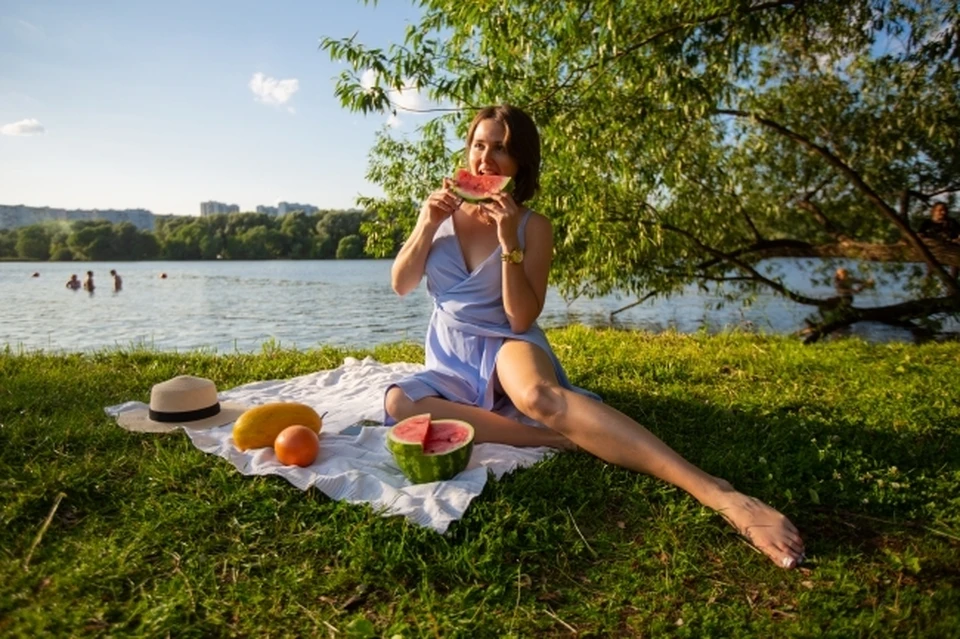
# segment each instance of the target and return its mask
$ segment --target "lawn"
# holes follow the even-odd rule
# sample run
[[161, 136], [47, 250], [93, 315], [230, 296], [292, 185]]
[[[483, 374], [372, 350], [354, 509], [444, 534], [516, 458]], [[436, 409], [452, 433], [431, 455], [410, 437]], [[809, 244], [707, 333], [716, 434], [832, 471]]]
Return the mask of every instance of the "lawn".
[[960, 344], [869, 344], [851, 338], [806, 347], [789, 338], [737, 334], [661, 335], [573, 327], [548, 333], [572, 380], [640, 421], [690, 460], [781, 509], [798, 525], [806, 540], [809, 560], [800, 570], [782, 571], [747, 545], [720, 519], [677, 488], [603, 463], [587, 454], [563, 454], [490, 483], [446, 536], [293, 486], [279, 477], [244, 477], [225, 460], [196, 450], [184, 434], [133, 434], [116, 427], [102, 408], [132, 399], [146, 400], [151, 385], [181, 373], [209, 377], [222, 389], [257, 380], [290, 377], [339, 366], [344, 357], [372, 355], [382, 361], [420, 361], [423, 349], [406, 343], [364, 351], [327, 348], [302, 352], [267, 347], [258, 354], [164, 353], [136, 350], [67, 355], [0, 352], [0, 636], [176, 636], [473, 637], [626, 636], [753, 637], [960, 636]]

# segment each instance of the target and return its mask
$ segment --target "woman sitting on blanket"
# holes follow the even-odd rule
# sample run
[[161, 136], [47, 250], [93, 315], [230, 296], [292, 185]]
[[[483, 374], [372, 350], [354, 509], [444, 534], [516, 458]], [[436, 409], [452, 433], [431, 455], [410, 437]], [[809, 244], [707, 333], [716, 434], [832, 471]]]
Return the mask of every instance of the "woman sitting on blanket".
[[[727, 481], [710, 475], [691, 464], [633, 419], [600, 401], [597, 395], [571, 385], [536, 321], [544, 306], [553, 248], [550, 220], [522, 205], [537, 192], [540, 164], [540, 139], [535, 125], [527, 114], [511, 105], [481, 109], [468, 130], [466, 152], [470, 172], [476, 175], [512, 176], [516, 184], [512, 194], [500, 193], [484, 204], [468, 204], [454, 194], [447, 181], [422, 204], [417, 223], [392, 265], [392, 287], [401, 296], [415, 289], [424, 275], [435, 304], [425, 343], [426, 370], [387, 388], [384, 401], [388, 424], [417, 414], [430, 413], [436, 418], [460, 418], [475, 425], [476, 441], [585, 450], [608, 462], [655, 476], [684, 489], [704, 505], [720, 513], [755, 546], [782, 567], [794, 567], [803, 559], [804, 546], [797, 530], [785, 516], [760, 501], [736, 491]], [[550, 429], [530, 427], [500, 414], [512, 404], [520, 412]]]

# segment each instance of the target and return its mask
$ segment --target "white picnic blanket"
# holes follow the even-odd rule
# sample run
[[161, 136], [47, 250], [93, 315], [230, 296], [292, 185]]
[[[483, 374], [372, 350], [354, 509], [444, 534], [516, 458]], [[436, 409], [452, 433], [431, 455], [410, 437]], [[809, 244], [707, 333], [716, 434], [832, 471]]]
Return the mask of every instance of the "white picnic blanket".
[[[553, 452], [549, 447], [523, 448], [489, 443], [475, 445], [469, 467], [450, 481], [413, 485], [403, 476], [385, 445], [387, 429], [379, 426], [357, 428], [362, 421], [382, 423], [384, 390], [391, 384], [405, 376], [423, 369], [423, 365], [407, 363], [384, 364], [369, 357], [362, 360], [347, 357], [341, 367], [290, 379], [254, 382], [221, 392], [219, 399], [252, 405], [281, 401], [294, 401], [308, 404], [320, 413], [327, 412], [320, 437], [321, 451], [314, 464], [305, 468], [281, 465], [277, 460], [271, 447], [240, 452], [232, 442], [232, 424], [201, 431], [184, 429], [197, 449], [228, 459], [243, 475], [280, 475], [302, 491], [314, 486], [333, 499], [368, 504], [385, 516], [401, 515], [418, 524], [444, 533], [451, 522], [461, 518], [472, 499], [481, 493], [490, 473], [499, 478], [517, 468], [531, 466]], [[147, 407], [139, 401], [104, 408], [108, 415], [115, 417], [124, 411]]]

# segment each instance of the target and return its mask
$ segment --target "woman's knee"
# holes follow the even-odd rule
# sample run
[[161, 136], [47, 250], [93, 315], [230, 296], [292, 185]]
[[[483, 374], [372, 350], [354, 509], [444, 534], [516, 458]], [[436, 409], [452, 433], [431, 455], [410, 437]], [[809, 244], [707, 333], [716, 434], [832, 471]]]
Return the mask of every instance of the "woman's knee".
[[412, 415], [413, 413], [413, 401], [397, 386], [390, 387], [385, 395], [384, 404], [384, 409], [389, 416], [396, 421], [400, 421]]
[[552, 426], [556, 425], [558, 418], [565, 414], [567, 407], [563, 389], [558, 386], [545, 383], [538, 383], [529, 387], [523, 392], [517, 407], [524, 414], [542, 423]]

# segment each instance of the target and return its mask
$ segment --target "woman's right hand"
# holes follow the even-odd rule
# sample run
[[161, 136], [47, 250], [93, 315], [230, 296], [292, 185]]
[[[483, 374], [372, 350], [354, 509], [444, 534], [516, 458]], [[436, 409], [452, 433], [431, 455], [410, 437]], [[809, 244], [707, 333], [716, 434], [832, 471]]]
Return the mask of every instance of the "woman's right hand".
[[432, 226], [437, 226], [456, 211], [462, 203], [462, 199], [450, 190], [450, 184], [448, 179], [444, 177], [443, 188], [433, 192], [424, 202], [421, 208], [419, 217], [421, 222], [426, 223]]

